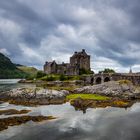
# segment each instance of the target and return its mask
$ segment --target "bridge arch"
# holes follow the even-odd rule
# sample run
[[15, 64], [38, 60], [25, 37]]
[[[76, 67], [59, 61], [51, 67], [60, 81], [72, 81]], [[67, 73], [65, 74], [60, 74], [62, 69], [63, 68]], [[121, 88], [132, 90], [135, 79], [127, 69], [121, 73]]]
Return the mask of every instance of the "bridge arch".
[[95, 84], [101, 84], [102, 82], [102, 78], [101, 77], [97, 77], [95, 81]]
[[108, 82], [111, 81], [110, 78], [111, 77], [105, 77], [104, 80], [104, 82]]
[[91, 80], [91, 84], [94, 84], [94, 77], [92, 77]]

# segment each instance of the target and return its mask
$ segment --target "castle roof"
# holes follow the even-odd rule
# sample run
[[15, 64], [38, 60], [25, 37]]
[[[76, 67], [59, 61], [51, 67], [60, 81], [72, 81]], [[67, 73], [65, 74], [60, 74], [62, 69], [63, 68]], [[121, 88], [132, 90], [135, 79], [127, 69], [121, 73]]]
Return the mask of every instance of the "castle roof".
[[81, 49], [83, 50], [80, 52], [75, 52], [72, 57], [73, 57], [86, 56], [88, 56], [86, 52], [85, 53], [85, 49]]
[[55, 63], [57, 62], [53, 61], [51, 62], [46, 62], [46, 64], [44, 65], [50, 66]]

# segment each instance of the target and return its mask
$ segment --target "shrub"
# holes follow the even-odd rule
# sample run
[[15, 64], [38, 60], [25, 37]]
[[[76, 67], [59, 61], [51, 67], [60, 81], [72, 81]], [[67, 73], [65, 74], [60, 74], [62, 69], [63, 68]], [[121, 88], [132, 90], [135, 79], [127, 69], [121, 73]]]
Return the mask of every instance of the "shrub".
[[116, 72], [112, 69], [106, 68], [102, 71], [99, 71], [99, 73], [114, 73]]
[[64, 76], [62, 73], [59, 78], [60, 82], [61, 81], [67, 80], [67, 76]]
[[40, 71], [38, 71], [36, 75], [36, 78], [41, 78], [45, 76], [46, 74], [44, 72]]
[[95, 72], [88, 70], [86, 70], [82, 68], [82, 69], [79, 70], [79, 75], [88, 74], [93, 74]]
[[56, 78], [52, 76], [49, 76], [45, 79], [48, 81], [55, 81], [56, 79]]

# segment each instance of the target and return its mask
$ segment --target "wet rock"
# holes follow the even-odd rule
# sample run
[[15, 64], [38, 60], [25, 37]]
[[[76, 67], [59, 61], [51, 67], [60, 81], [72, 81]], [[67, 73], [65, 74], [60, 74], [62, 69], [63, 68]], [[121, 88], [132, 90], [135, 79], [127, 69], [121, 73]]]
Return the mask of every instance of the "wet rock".
[[9, 102], [14, 104], [31, 105], [35, 105], [56, 104], [64, 103], [65, 101], [66, 95], [70, 94], [69, 93], [69, 91], [63, 90], [60, 91], [48, 89], [38, 88], [15, 88], [17, 89], [13, 89], [9, 91], [1, 93], [0, 95], [0, 99], [4, 101], [9, 101]]
[[0, 115], [8, 115], [21, 114], [26, 114], [30, 112], [32, 110], [20, 110], [20, 111], [13, 109], [9, 109], [7, 110], [0, 110]]
[[105, 101], [101, 100], [103, 101], [87, 99], [86, 100], [81, 98], [76, 98], [78, 99], [71, 100], [70, 103], [73, 107], [74, 105], [75, 110], [80, 110], [84, 112], [82, 113], [86, 113], [87, 108], [103, 108], [110, 107], [114, 107], [125, 108], [130, 107], [136, 102], [134, 102], [130, 100], [121, 100], [118, 98], [113, 98], [110, 100], [103, 100]]
[[29, 121], [38, 122], [45, 121], [43, 120], [48, 120], [57, 119], [55, 117], [49, 116], [17, 116], [19, 117], [15, 116], [14, 117], [4, 118], [0, 119], [0, 131], [5, 130], [3, 129], [8, 129], [8, 126], [20, 125]]

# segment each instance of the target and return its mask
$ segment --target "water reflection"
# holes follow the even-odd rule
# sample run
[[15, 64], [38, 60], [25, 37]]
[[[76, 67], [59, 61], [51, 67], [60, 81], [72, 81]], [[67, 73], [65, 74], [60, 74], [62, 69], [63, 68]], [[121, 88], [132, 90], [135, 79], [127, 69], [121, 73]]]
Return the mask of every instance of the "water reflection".
[[[31, 114], [36, 113], [36, 114], [49, 115], [53, 115], [58, 117], [58, 119], [54, 121], [46, 122], [39, 124], [41, 123], [32, 123], [32, 122], [19, 126], [10, 127], [9, 129], [1, 132], [0, 135], [0, 139], [3, 140], [20, 140], [32, 140], [30, 139], [39, 140], [47, 140], [45, 139], [54, 140], [108, 140], [139, 140], [140, 138], [140, 128], [139, 130], [140, 124], [139, 120], [140, 118], [140, 104], [138, 103], [134, 104], [132, 107], [127, 109], [127, 110], [119, 108], [110, 107], [97, 109], [89, 108], [86, 110], [86, 114], [84, 114], [80, 111], [75, 111], [74, 108], [67, 103], [62, 105], [41, 106], [34, 108], [35, 107], [27, 108], [33, 110]], [[9, 107], [10, 109], [10, 104]]]
[[70, 103], [75, 109], [75, 111], [82, 111], [83, 113], [84, 114], [85, 114], [88, 108], [100, 108], [113, 107], [124, 108], [126, 111], [128, 107], [129, 108], [135, 103], [137, 102], [134, 100], [122, 100], [118, 99], [114, 100], [114, 99], [98, 101], [99, 100], [87, 100], [86, 98], [86, 100], [79, 98], [75, 99], [74, 99], [70, 101]]

